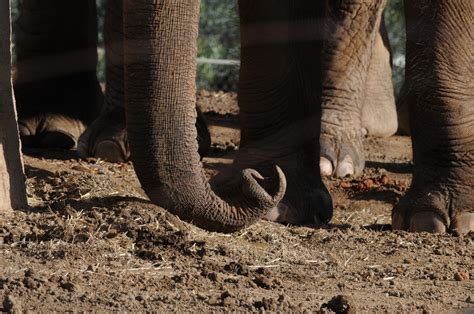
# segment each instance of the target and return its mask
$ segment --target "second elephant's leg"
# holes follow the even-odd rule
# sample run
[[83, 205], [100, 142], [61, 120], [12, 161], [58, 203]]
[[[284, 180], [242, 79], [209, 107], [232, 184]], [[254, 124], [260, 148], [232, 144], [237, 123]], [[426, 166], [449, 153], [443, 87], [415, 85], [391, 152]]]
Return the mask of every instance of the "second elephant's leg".
[[106, 0], [106, 11], [104, 27], [104, 34], [106, 65], [106, 86], [104, 106], [99, 116], [85, 132], [81, 137], [79, 142], [78, 149], [79, 154], [83, 157], [92, 156], [105, 159], [114, 162], [122, 162], [127, 160], [130, 156], [125, 128], [124, 89], [124, 53], [123, 30], [123, 0]]
[[409, 109], [413, 148], [414, 173], [411, 187], [393, 211], [393, 228], [412, 231], [468, 233], [474, 231], [474, 86], [472, 67], [474, 58], [472, 41], [474, 13], [474, 3], [470, 0], [457, 0], [447, 1], [435, 0], [428, 6], [416, 1], [405, 1], [407, 28], [407, 56], [406, 79], [407, 86], [406, 99]]
[[15, 85], [21, 139], [25, 146], [37, 146], [47, 148], [73, 148], [84, 129], [95, 117], [102, 102], [102, 96], [96, 75], [97, 53], [97, 33], [95, 0], [79, 0], [67, 1], [57, 0], [39, 1], [25, 0], [20, 2], [20, 15], [16, 24], [16, 37], [17, 69]]
[[241, 115], [242, 133], [241, 145], [234, 165], [239, 168], [255, 167], [265, 176], [270, 176], [273, 163], [281, 167], [287, 179], [287, 191], [283, 200], [266, 218], [287, 223], [304, 223], [327, 222], [332, 218], [332, 204], [330, 196], [322, 182], [319, 171], [319, 159], [320, 93], [321, 79], [320, 58], [322, 43], [321, 15], [324, 11], [321, 2], [282, 1], [262, 0], [240, 0], [239, 4], [241, 19], [241, 38], [242, 42], [239, 103]]
[[368, 71], [375, 41], [379, 30], [381, 17], [386, 1], [382, 0], [372, 1], [364, 0], [356, 1], [329, 1], [325, 46], [323, 56], [323, 85], [322, 98], [321, 147], [321, 173], [325, 175], [335, 174], [336, 176], [357, 175], [361, 173], [365, 165], [362, 140], [366, 132], [362, 124], [362, 110], [364, 101]]
[[392, 78], [391, 56], [389, 38], [382, 18], [380, 32], [376, 35], [370, 63], [368, 70], [364, 99], [362, 103], [362, 109], [361, 120], [362, 126], [370, 136], [385, 137], [393, 135], [397, 130], [398, 125], [397, 120], [397, 116]]

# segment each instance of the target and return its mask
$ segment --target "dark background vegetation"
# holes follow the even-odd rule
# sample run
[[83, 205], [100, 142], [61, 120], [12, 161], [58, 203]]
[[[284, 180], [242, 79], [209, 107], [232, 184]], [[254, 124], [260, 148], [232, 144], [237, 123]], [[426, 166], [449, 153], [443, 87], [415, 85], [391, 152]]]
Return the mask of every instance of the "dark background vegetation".
[[[238, 60], [240, 55], [239, 38], [239, 30], [237, 0], [201, 0], [200, 35], [198, 41], [198, 56], [204, 58], [234, 60]], [[399, 90], [403, 78], [404, 62], [404, 43], [405, 39], [404, 30], [403, 0], [389, 0], [385, 13], [385, 19], [392, 46], [393, 56], [393, 79], [396, 90]], [[238, 71], [238, 66], [232, 65], [198, 64], [198, 89], [233, 91], [237, 91]], [[100, 81], [104, 81], [104, 67], [103, 40], [102, 33], [99, 33], [99, 58], [98, 73]], [[99, 30], [102, 30], [105, 12], [105, 0], [97, 0], [99, 19]], [[17, 5], [22, 0], [13, 0], [13, 14], [15, 18], [18, 12]]]

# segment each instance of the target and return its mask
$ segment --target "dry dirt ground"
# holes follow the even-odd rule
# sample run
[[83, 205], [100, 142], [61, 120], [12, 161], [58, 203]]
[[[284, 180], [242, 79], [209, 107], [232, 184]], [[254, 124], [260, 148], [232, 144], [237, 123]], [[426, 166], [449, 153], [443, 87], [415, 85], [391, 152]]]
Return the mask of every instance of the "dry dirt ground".
[[[257, 311], [388, 312], [426, 313], [474, 311], [473, 235], [458, 237], [447, 235], [413, 234], [390, 231], [390, 210], [410, 184], [411, 159], [409, 138], [393, 137], [388, 139], [370, 139], [366, 140], [368, 167], [360, 179], [326, 180], [335, 202], [335, 217], [330, 225], [317, 228], [313, 226], [286, 226], [264, 221], [231, 235], [206, 232], [181, 221], [149, 203], [144, 196], [135, 177], [131, 164], [113, 164], [94, 159], [83, 161], [76, 160], [73, 153], [29, 151], [25, 159], [29, 200], [31, 208], [0, 216], [0, 308], [6, 311], [90, 311], [94, 310], [206, 312], [213, 311]], [[203, 160], [210, 173], [229, 162], [238, 144], [237, 112], [234, 95], [200, 93], [199, 102], [211, 124], [213, 143], [212, 156]]]

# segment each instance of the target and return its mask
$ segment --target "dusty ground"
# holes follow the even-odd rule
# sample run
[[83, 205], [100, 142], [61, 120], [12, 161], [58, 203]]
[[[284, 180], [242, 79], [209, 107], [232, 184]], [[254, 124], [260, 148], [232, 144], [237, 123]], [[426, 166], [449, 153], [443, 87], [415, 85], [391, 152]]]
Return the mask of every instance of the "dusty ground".
[[[361, 312], [415, 312], [426, 313], [474, 311], [473, 235], [461, 237], [445, 235], [413, 234], [390, 231], [390, 210], [410, 184], [410, 143], [407, 137], [393, 137], [388, 139], [367, 139], [367, 169], [361, 179], [327, 180], [335, 205], [335, 216], [331, 225], [321, 229], [310, 227], [291, 227], [263, 221], [243, 231], [230, 235], [205, 232], [181, 221], [148, 203], [140, 189], [130, 164], [111, 164], [98, 160], [76, 161], [73, 153], [64, 154], [29, 151], [30, 156], [25, 157], [30, 209], [0, 215], [0, 307], [5, 311], [17, 310], [48, 311], [54, 310], [189, 311], [269, 310], [294, 311], [316, 311], [349, 307]], [[229, 162], [238, 141], [235, 97], [231, 95], [202, 93], [199, 102], [211, 123], [214, 143], [211, 157], [204, 160], [209, 172]], [[329, 301], [340, 294], [343, 298]]]

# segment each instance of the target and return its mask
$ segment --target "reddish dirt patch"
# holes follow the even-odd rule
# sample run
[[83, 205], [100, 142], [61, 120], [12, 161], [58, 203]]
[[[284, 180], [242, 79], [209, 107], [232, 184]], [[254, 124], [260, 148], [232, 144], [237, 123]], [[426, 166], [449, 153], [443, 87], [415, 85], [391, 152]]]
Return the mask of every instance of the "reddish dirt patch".
[[[327, 179], [327, 184], [334, 198], [335, 216], [331, 224], [323, 228], [285, 226], [264, 221], [235, 234], [225, 235], [202, 231], [149, 204], [140, 188], [130, 164], [111, 164], [98, 160], [76, 161], [74, 155], [33, 151], [25, 158], [30, 209], [0, 215], [0, 308], [5, 311], [98, 310], [143, 311], [151, 310], [174, 311], [278, 311], [333, 311], [337, 309], [368, 312], [456, 312], [474, 310], [473, 242], [471, 236], [455, 237], [448, 235], [413, 234], [390, 231], [390, 210], [410, 185], [411, 158], [409, 138], [393, 137], [388, 139], [367, 139], [367, 168], [361, 178]], [[205, 159], [206, 168], [212, 173], [231, 161], [232, 153], [238, 146], [238, 121], [234, 95], [219, 93], [200, 93], [199, 102], [211, 124], [213, 147], [211, 157]]]

